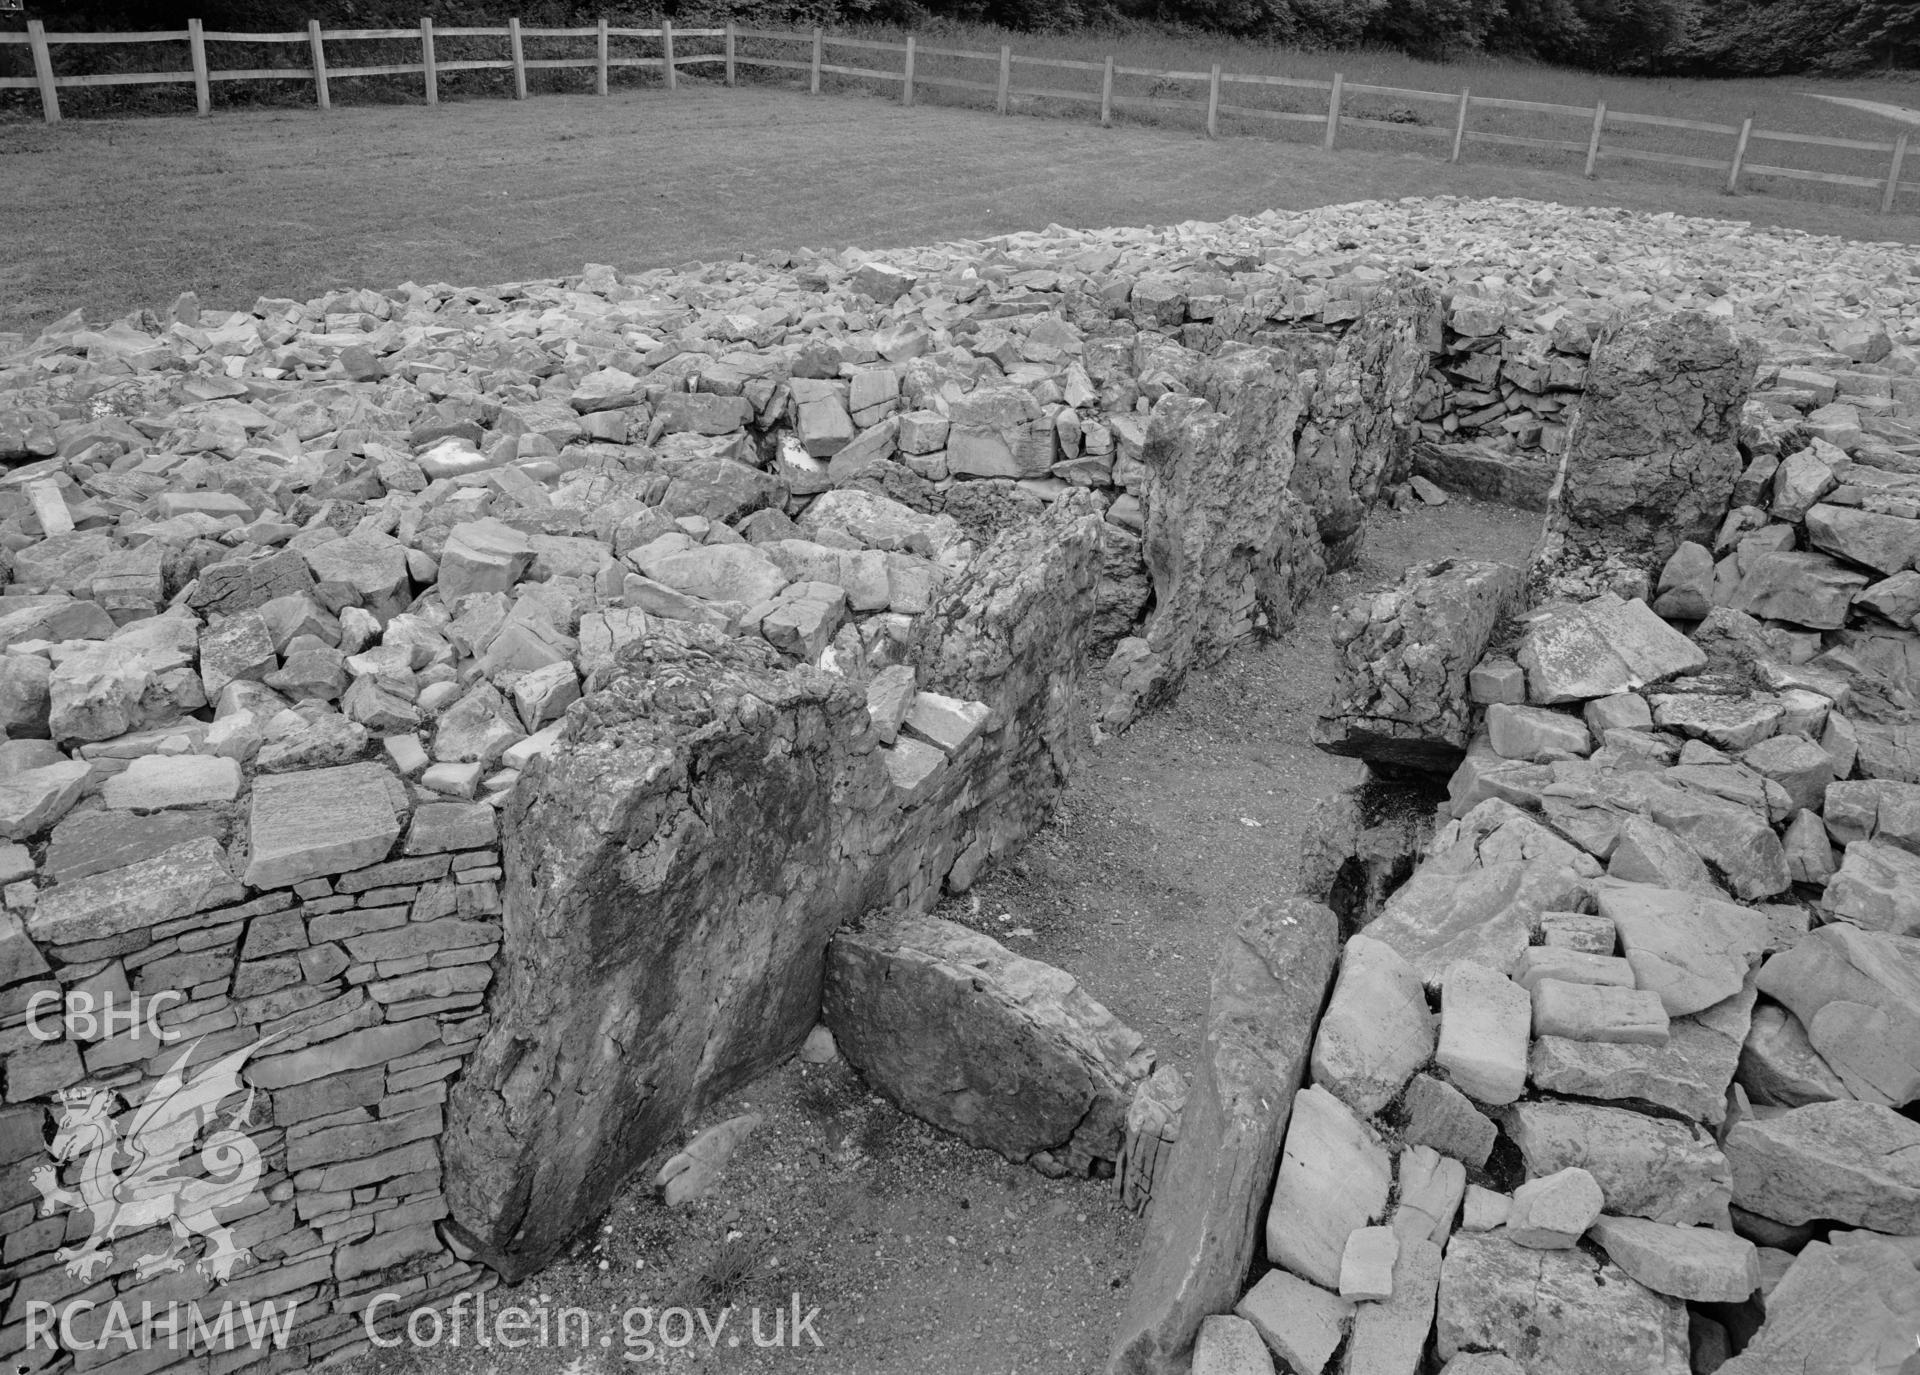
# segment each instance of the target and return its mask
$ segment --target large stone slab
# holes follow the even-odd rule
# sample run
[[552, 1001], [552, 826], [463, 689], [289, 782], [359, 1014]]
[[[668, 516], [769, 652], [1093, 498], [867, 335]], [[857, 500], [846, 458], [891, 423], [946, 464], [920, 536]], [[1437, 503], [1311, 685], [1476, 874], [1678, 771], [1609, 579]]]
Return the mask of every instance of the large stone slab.
[[1751, 909], [1696, 894], [1638, 884], [1607, 883], [1596, 894], [1600, 913], [1614, 921], [1626, 959], [1635, 971], [1637, 987], [1657, 992], [1670, 1017], [1685, 1016], [1722, 1002], [1740, 992], [1750, 967], [1767, 945], [1765, 917]]
[[245, 891], [230, 869], [225, 849], [209, 836], [184, 842], [158, 855], [127, 866], [64, 883], [43, 893], [27, 920], [27, 932], [42, 945], [64, 945], [102, 939], [185, 917], [240, 900]]
[[1899, 847], [1870, 840], [1858, 840], [1847, 845], [1840, 868], [1827, 883], [1822, 902], [1835, 919], [1900, 936], [1920, 936], [1920, 856]]
[[1525, 1089], [1531, 1008], [1527, 991], [1501, 973], [1465, 959], [1450, 967], [1443, 981], [1440, 1034], [1434, 1062], [1447, 1072], [1452, 1084], [1479, 1102], [1494, 1105], [1512, 1103]]
[[1920, 1125], [1881, 1105], [1854, 1101], [1815, 1103], [1764, 1118], [1747, 1118], [1736, 1123], [1726, 1137], [1726, 1157], [1732, 1171], [1733, 1201], [1745, 1210], [1788, 1224], [1829, 1220], [1901, 1234], [1920, 1234]]
[[1297, 1092], [1266, 1223], [1266, 1252], [1270, 1261], [1327, 1288], [1338, 1289], [1342, 1255], [1350, 1232], [1382, 1218], [1392, 1183], [1392, 1166], [1386, 1150], [1372, 1130], [1334, 1095], [1316, 1085]]
[[1237, 1303], [1233, 1312], [1252, 1323], [1272, 1352], [1300, 1375], [1321, 1375], [1343, 1340], [1355, 1305], [1281, 1269], [1269, 1269]]
[[1428, 863], [1391, 896], [1379, 917], [1367, 927], [1367, 936], [1394, 949], [1418, 971], [1425, 986], [1437, 989], [1450, 965], [1464, 959], [1494, 970], [1509, 970], [1528, 945], [1541, 912], [1577, 909], [1587, 897], [1587, 884], [1575, 874], [1550, 860], [1508, 860], [1454, 873]]
[[1702, 669], [1707, 661], [1706, 653], [1656, 615], [1642, 600], [1625, 601], [1609, 592], [1591, 601], [1575, 604], [1560, 603], [1534, 612], [1528, 619], [1516, 656], [1526, 671], [1529, 701], [1544, 705], [1583, 701], [1633, 690]]
[[1374, 1114], [1396, 1097], [1414, 1072], [1432, 1056], [1435, 1043], [1434, 1021], [1417, 972], [1393, 949], [1362, 934], [1347, 942], [1333, 995], [1315, 1038], [1311, 1061], [1313, 1078], [1362, 1114]]
[[1899, 1375], [1912, 1370], [1916, 1346], [1915, 1315], [1920, 1313], [1920, 1269], [1915, 1268], [1910, 1247], [1870, 1232], [1833, 1232], [1827, 1242], [1809, 1241], [1766, 1297], [1766, 1320], [1743, 1352], [1719, 1368], [1722, 1375]]
[[1601, 1216], [1588, 1233], [1607, 1253], [1609, 1258], [1636, 1281], [1661, 1294], [1696, 1302], [1739, 1303], [1747, 1299], [1761, 1284], [1756, 1246], [1746, 1238], [1712, 1228], [1674, 1226], [1635, 1217]]
[[392, 775], [378, 765], [356, 764], [256, 778], [249, 808], [250, 853], [244, 876], [249, 885], [258, 888], [284, 887], [304, 880], [361, 868], [386, 858], [401, 829], [394, 803]]
[[1408, 569], [1397, 586], [1338, 611], [1333, 620], [1337, 679], [1332, 699], [1315, 727], [1315, 743], [1323, 750], [1383, 764], [1450, 772], [1460, 761], [1472, 736], [1473, 704], [1468, 693], [1468, 675], [1484, 654], [1494, 629], [1513, 610], [1522, 583], [1519, 569], [1490, 561], [1444, 560]]
[[[1798, 1064], [1806, 1090], [1818, 1093], [1825, 1086], [1818, 1069], [1829, 1065], [1854, 1096], [1898, 1103], [1912, 1097], [1912, 1068], [1920, 1062], [1920, 938], [1893, 935], [1840, 922], [1821, 926], [1767, 961], [1756, 976], [1757, 987], [1792, 1011], [1803, 1033], [1781, 1045], [1782, 1069]], [[1806, 1064], [1799, 1055], [1797, 1041], [1803, 1041], [1821, 1064]]]
[[1628, 1110], [1582, 1104], [1540, 1101], [1519, 1103], [1506, 1110], [1504, 1120], [1508, 1136], [1518, 1145], [1530, 1176], [1548, 1175], [1573, 1165], [1586, 1169], [1601, 1185], [1606, 1211], [1680, 1224], [1725, 1222], [1732, 1185], [1728, 1162], [1711, 1138], [1677, 1121], [1658, 1119]]
[[1022, 1163], [1043, 1152], [1077, 1175], [1118, 1158], [1133, 1086], [1150, 1068], [1138, 1034], [1126, 1027], [1064, 971], [1014, 953], [982, 933], [939, 918], [915, 917], [886, 928], [837, 935], [828, 948], [822, 1017], [841, 1051], [871, 1087], [903, 1109], [969, 1142]]
[[1738, 1078], [1751, 1103], [1770, 1106], [1793, 1107], [1851, 1097], [1849, 1090], [1812, 1045], [1804, 1026], [1791, 1012], [1770, 1002], [1757, 1006], [1749, 1033], [1741, 1049]]
[[1222, 948], [1212, 972], [1204, 1049], [1170, 1161], [1157, 1179], [1126, 1309], [1116, 1329], [1111, 1368], [1118, 1375], [1157, 1375], [1176, 1370], [1204, 1315], [1231, 1306], [1244, 1283], [1258, 1235], [1261, 1203], [1279, 1157], [1295, 1093], [1306, 1072], [1309, 1040], [1337, 958], [1337, 921], [1329, 909], [1299, 898], [1261, 905], [1242, 919]]
[[63, 817], [79, 800], [91, 776], [91, 767], [83, 761], [50, 763], [0, 777], [0, 835], [10, 840], [29, 839]]
[[1634, 1281], [1618, 1268], [1577, 1250], [1537, 1250], [1515, 1245], [1498, 1231], [1490, 1233], [1456, 1233], [1447, 1247], [1438, 1292], [1436, 1343], [1439, 1357], [1448, 1361], [1464, 1351], [1496, 1353], [1512, 1358], [1529, 1375], [1690, 1375], [1686, 1304], [1654, 1293]]

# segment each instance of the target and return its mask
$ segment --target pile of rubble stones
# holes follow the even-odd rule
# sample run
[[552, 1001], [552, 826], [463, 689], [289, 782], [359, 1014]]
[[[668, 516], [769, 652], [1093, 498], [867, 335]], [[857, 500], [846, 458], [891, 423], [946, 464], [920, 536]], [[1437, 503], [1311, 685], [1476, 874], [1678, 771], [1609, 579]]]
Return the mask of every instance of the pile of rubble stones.
[[[1407, 883], [1358, 909], [1290, 1116], [1265, 1223], [1265, 1270], [1234, 1311], [1202, 1326], [1194, 1371], [1269, 1370], [1271, 1352], [1295, 1372], [1418, 1372], [1427, 1356], [1460, 1375], [1906, 1370], [1920, 1323], [1920, 583], [1920, 448], [1911, 444], [1918, 350], [1859, 324], [1827, 326], [1825, 351], [1782, 330], [1754, 336], [1776, 359], [1741, 415], [1738, 452], [1705, 543], [1671, 537], [1650, 567], [1616, 556], [1588, 569], [1583, 599], [1555, 598], [1570, 572], [1459, 560], [1410, 569], [1399, 586], [1335, 611], [1342, 680], [1320, 726], [1321, 743], [1402, 779], [1424, 769], [1446, 777], [1448, 798]], [[1664, 457], [1711, 433], [1711, 377], [1677, 387], [1697, 404], [1661, 405], [1638, 417]], [[1554, 497], [1579, 509], [1581, 427], [1619, 400], [1589, 395]], [[1358, 836], [1358, 809], [1332, 810]], [[1312, 896], [1330, 896], [1324, 862]]]
[[[228, 1045], [274, 1034], [278, 1093], [265, 1147], [272, 1204], [246, 1239], [263, 1262], [250, 1295], [312, 1295], [328, 1315], [297, 1348], [305, 1360], [357, 1341], [357, 1303], [398, 1272], [422, 1302], [472, 1278], [437, 1248], [439, 1102], [479, 1033], [499, 934], [498, 808], [629, 644], [673, 633], [754, 638], [777, 657], [871, 683], [895, 786], [911, 790], [937, 766], [942, 731], [970, 729], [970, 704], [919, 692], [896, 672], [938, 592], [998, 530], [1083, 488], [1103, 514], [1105, 641], [1123, 638], [1148, 608], [1144, 436], [1154, 403], [1186, 389], [1190, 358], [1230, 340], [1309, 336], [1305, 371], [1403, 268], [1427, 278], [1448, 301], [1419, 413], [1434, 439], [1501, 429], [1495, 457], [1549, 445], [1548, 396], [1614, 313], [1697, 309], [1759, 340], [1763, 410], [1822, 447], [1778, 446], [1777, 474], [1753, 469], [1722, 549], [1676, 555], [1655, 595], [1705, 597], [1727, 653], [1753, 639], [1759, 670], [1781, 664], [1769, 710], [1713, 692], [1652, 693], [1657, 730], [1622, 714], [1584, 754], [1511, 702], [1526, 750], [1578, 754], [1613, 816], [1673, 793], [1768, 884], [1776, 867], [1757, 830], [1786, 826], [1787, 883], [1815, 883], [1820, 828], [1849, 848], [1830, 868], [1817, 931], [1765, 912], [1769, 970], [1861, 912], [1900, 904], [1901, 796], [1818, 794], [1796, 752], [1858, 746], [1832, 787], [1886, 786], [1873, 761], [1910, 750], [1892, 636], [1852, 628], [1908, 604], [1883, 521], [1914, 524], [1899, 479], [1920, 466], [1901, 408], [1912, 399], [1920, 278], [1895, 250], [1702, 221], [1443, 198], [1147, 229], [1044, 232], [875, 255], [856, 252], [467, 289], [437, 283], [209, 311], [191, 297], [99, 327], [71, 317], [32, 337], [0, 335], [0, 830], [5, 835], [0, 991], [8, 1298], [0, 1355], [21, 1349], [25, 1303], [80, 1291], [54, 1253], [85, 1224], [37, 1222], [44, 1098], [90, 1078], [137, 1102], [169, 1062], [74, 1031], [40, 1040], [25, 1011], [34, 993], [188, 991], [163, 1023]], [[1567, 767], [1473, 752], [1451, 856], [1483, 866], [1517, 820], [1471, 804], [1525, 805]], [[1780, 1057], [1799, 1018], [1813, 1046], [1857, 1043], [1912, 1011], [1869, 987], [1774, 993]], [[1901, 1088], [1887, 1062], [1841, 1055], [1847, 1104]], [[1553, 908], [1578, 912], [1600, 862], [1584, 847]], [[1754, 1095], [1734, 1128], [1789, 1149]], [[117, 1293], [139, 1295], [131, 1246], [111, 1272]], [[1739, 1192], [1733, 1201], [1758, 1218], [1795, 1208]], [[1671, 1016], [1718, 1017], [1725, 998]]]

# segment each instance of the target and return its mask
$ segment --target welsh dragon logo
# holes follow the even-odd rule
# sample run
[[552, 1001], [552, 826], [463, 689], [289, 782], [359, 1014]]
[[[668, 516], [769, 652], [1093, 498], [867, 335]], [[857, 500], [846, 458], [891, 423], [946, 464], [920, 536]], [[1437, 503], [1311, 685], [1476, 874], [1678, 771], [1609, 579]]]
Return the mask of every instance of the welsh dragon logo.
[[254, 1098], [253, 1089], [230, 1118], [208, 1136], [197, 1155], [204, 1174], [190, 1171], [188, 1153], [217, 1114], [221, 1103], [241, 1090], [240, 1068], [251, 1055], [277, 1037], [246, 1046], [204, 1067], [188, 1082], [184, 1076], [197, 1039], [148, 1093], [122, 1133], [113, 1118], [114, 1090], [81, 1086], [62, 1091], [56, 1098], [56, 1133], [48, 1151], [62, 1164], [83, 1157], [77, 1191], [61, 1187], [55, 1167], [40, 1166], [31, 1178], [42, 1197], [41, 1216], [51, 1216], [63, 1206], [92, 1213], [92, 1233], [82, 1245], [59, 1249], [67, 1274], [88, 1282], [95, 1269], [112, 1261], [110, 1244], [116, 1233], [133, 1233], [166, 1222], [174, 1238], [169, 1249], [138, 1258], [136, 1275], [142, 1280], [184, 1269], [182, 1254], [196, 1233], [210, 1243], [195, 1268], [216, 1283], [227, 1280], [236, 1264], [250, 1256], [214, 1212], [241, 1203], [257, 1185], [262, 1169], [258, 1148], [246, 1133]]

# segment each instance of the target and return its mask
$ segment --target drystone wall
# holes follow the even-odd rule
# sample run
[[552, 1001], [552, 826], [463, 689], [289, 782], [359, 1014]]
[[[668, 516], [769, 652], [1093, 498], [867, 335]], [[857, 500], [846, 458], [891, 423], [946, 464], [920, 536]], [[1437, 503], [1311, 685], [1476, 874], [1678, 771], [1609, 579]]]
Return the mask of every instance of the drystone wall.
[[[1920, 844], [1912, 834], [1920, 800], [1920, 570], [1920, 448], [1904, 405], [1920, 356], [1875, 331], [1830, 321], [1820, 343], [1794, 331], [1741, 340], [1702, 316], [1635, 318], [1600, 333], [1592, 367], [1609, 378], [1576, 420], [1533, 569], [1456, 560], [1410, 569], [1400, 585], [1335, 612], [1342, 679], [1320, 727], [1324, 746], [1366, 758], [1376, 777], [1326, 809], [1303, 859], [1297, 930], [1268, 959], [1269, 979], [1318, 985], [1318, 931], [1349, 930], [1324, 1012], [1308, 1034], [1272, 1015], [1269, 1033], [1227, 1061], [1290, 1104], [1223, 1134], [1212, 1103], [1178, 1145], [1156, 1197], [1188, 1197], [1230, 1258], [1240, 1254], [1248, 1199], [1264, 1212], [1264, 1259], [1250, 1288], [1198, 1284], [1180, 1233], [1199, 1224], [1154, 1210], [1115, 1370], [1267, 1371], [1564, 1375], [1904, 1369], [1920, 1304]], [[1277, 1120], [1285, 1132], [1252, 1190], [1220, 1200], [1197, 1191], [1239, 1141]], [[1430, 829], [1369, 820], [1382, 789], [1421, 772], [1446, 779], [1447, 799]], [[1836, 435], [1833, 372], [1888, 403]], [[1238, 1000], [1217, 978], [1205, 1071], [1218, 1076]], [[1758, 371], [1762, 389], [1745, 398], [1751, 359], [1765, 347], [1790, 359]], [[1368, 881], [1398, 859], [1415, 867], [1384, 895]], [[1667, 524], [1636, 493], [1671, 495]]]

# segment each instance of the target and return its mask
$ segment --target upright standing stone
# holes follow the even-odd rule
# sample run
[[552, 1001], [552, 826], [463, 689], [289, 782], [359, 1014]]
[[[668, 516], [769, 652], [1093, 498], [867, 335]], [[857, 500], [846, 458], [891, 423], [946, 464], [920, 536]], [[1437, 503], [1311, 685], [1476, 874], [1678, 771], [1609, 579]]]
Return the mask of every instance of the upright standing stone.
[[1693, 311], [1626, 319], [1607, 328], [1595, 342], [1580, 405], [1567, 440], [1556, 513], [1549, 519], [1561, 529], [1568, 553], [1585, 561], [1620, 553], [1657, 569], [1686, 539], [1708, 544], [1728, 507], [1743, 464], [1735, 439], [1757, 362], [1755, 346], [1741, 341], [1729, 326]]
[[1359, 757], [1381, 764], [1449, 772], [1460, 763], [1470, 742], [1474, 714], [1467, 679], [1486, 651], [1493, 632], [1514, 607], [1522, 584], [1519, 570], [1502, 563], [1448, 559], [1408, 569], [1397, 587], [1372, 595], [1336, 613], [1333, 626], [1338, 676], [1332, 700], [1315, 727], [1315, 745], [1331, 753]]
[[[1296, 898], [1259, 907], [1241, 921], [1216, 960], [1211, 982], [1205, 1047], [1164, 1182], [1157, 1180], [1126, 1311], [1119, 1322], [1110, 1368], [1114, 1375], [1167, 1375], [1177, 1369], [1204, 1316], [1231, 1306], [1243, 1286], [1256, 1241], [1260, 1205], [1287, 1132], [1291, 1105], [1306, 1071], [1309, 1040], [1337, 958], [1337, 920], [1328, 908]], [[1336, 1330], [1322, 1363], [1339, 1340]]]

